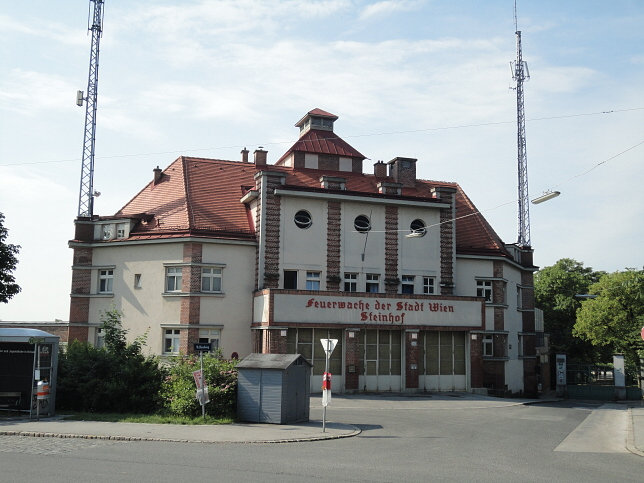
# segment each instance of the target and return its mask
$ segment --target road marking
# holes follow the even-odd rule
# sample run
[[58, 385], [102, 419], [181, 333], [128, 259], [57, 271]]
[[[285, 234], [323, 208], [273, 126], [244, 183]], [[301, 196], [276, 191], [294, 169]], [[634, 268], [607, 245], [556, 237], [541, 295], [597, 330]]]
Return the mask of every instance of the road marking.
[[593, 453], [628, 453], [626, 447], [628, 412], [625, 407], [615, 404], [605, 404], [590, 413], [585, 420], [580, 423], [575, 430], [570, 433], [554, 451]]

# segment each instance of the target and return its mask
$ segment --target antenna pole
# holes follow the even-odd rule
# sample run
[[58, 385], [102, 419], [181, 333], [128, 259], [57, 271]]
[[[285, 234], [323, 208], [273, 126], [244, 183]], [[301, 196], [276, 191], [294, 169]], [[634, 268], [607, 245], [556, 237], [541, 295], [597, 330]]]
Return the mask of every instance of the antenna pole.
[[516, 41], [516, 61], [511, 64], [512, 76], [516, 83], [517, 111], [517, 154], [518, 176], [518, 238], [517, 245], [527, 247], [531, 246], [530, 232], [528, 178], [525, 121], [523, 81], [529, 79], [529, 74], [527, 63], [523, 61], [522, 57], [521, 34], [517, 27], [516, 2], [515, 0], [514, 10], [514, 14]]
[[99, 48], [102, 32], [104, 0], [90, 0], [90, 12], [92, 3], [94, 3], [93, 13], [90, 25], [88, 20], [88, 30], [92, 32], [92, 40], [90, 54], [89, 71], [87, 89], [87, 97], [83, 99], [81, 91], [77, 98], [77, 104], [82, 106], [82, 101], [86, 100], [86, 108], [81, 175], [78, 211], [78, 217], [93, 217], [93, 183], [95, 148], [96, 120], [99, 58]]

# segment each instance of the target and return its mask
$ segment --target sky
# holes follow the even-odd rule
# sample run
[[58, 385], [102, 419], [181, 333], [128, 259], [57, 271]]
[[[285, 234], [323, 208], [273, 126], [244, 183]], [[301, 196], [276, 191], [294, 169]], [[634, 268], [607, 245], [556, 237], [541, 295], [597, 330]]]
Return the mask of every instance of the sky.
[[[334, 131], [365, 156], [364, 171], [372, 174], [374, 162], [400, 156], [416, 158], [418, 178], [458, 182], [506, 243], [517, 242], [517, 145], [516, 98], [509, 63], [517, 58], [513, 0], [387, 0], [371, 2], [356, 0], [106, 0], [100, 55], [94, 186], [102, 195], [95, 199], [94, 214], [111, 216], [149, 182], [157, 165], [164, 168], [180, 155], [239, 160], [241, 149], [267, 148], [269, 164], [274, 162], [298, 139], [295, 124], [309, 109], [320, 108], [339, 116]], [[569, 256], [596, 270], [615, 271], [644, 265], [642, 242], [644, 238], [644, 3], [640, 0], [518, 1], [517, 19], [531, 79], [524, 84], [529, 193], [532, 199], [551, 189], [562, 192], [558, 198], [530, 207], [531, 237], [535, 264], [543, 268]], [[68, 320], [72, 254], [67, 242], [73, 237], [78, 205], [85, 109], [76, 105], [76, 90], [87, 90], [91, 37], [87, 31], [89, 1], [0, 1], [0, 208], [9, 232], [7, 242], [22, 246], [15, 276], [23, 291], [0, 309], [0, 320], [43, 321]]]

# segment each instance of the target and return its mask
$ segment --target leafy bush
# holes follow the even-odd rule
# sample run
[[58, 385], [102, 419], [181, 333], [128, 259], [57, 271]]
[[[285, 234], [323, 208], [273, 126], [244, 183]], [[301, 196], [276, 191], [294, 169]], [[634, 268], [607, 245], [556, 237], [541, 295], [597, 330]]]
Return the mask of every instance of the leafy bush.
[[144, 338], [137, 339], [134, 343], [128, 345], [125, 338], [126, 332], [121, 326], [121, 315], [116, 309], [105, 313], [102, 319], [105, 336], [105, 348], [96, 348], [86, 342], [73, 341], [69, 344], [65, 353], [61, 354], [59, 361], [57, 391], [57, 406], [61, 409], [90, 412], [128, 412], [149, 413], [157, 411], [161, 407], [160, 390], [166, 373], [164, 369], [159, 367], [158, 358], [143, 356], [141, 352]]
[[[164, 408], [176, 416], [197, 416], [201, 414], [201, 406], [196, 398], [196, 388], [193, 376], [193, 372], [200, 369], [199, 356], [178, 356], [169, 361], [168, 374], [165, 378], [161, 392]], [[205, 382], [208, 389], [210, 402], [204, 406], [206, 414], [216, 417], [230, 417], [235, 414], [237, 386], [237, 372], [236, 367], [237, 361], [229, 361], [222, 359], [220, 353], [203, 355], [203, 369]]]

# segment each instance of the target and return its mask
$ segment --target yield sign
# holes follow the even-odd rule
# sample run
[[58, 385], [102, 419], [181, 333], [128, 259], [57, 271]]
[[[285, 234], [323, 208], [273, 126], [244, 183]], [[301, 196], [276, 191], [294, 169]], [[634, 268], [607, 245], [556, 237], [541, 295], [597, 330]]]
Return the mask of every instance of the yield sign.
[[338, 341], [337, 339], [320, 339], [320, 341], [322, 345], [327, 356], [331, 355]]

